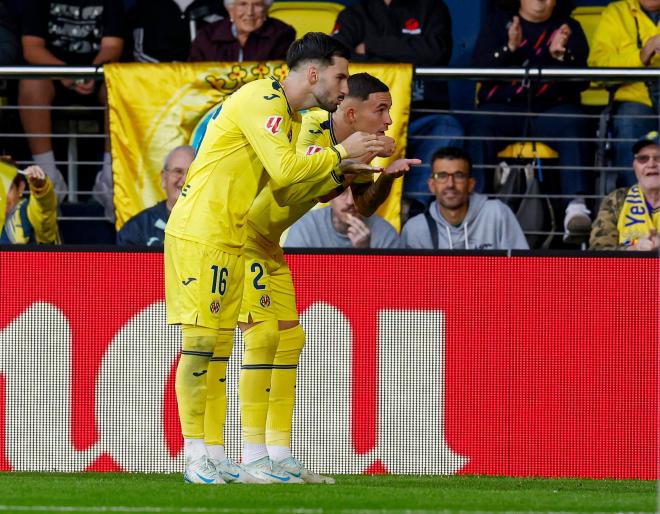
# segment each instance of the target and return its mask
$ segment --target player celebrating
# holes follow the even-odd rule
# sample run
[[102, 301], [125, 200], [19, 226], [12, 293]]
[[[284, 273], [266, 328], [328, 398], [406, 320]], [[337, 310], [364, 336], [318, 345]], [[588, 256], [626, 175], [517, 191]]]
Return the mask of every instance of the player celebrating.
[[287, 57], [290, 74], [282, 84], [273, 78], [254, 81], [244, 86], [226, 100], [210, 121], [178, 201], [172, 211], [166, 230], [165, 245], [165, 281], [168, 324], [182, 324], [183, 343], [175, 384], [184, 443], [185, 466], [184, 481], [203, 484], [221, 484], [227, 481], [250, 482], [257, 481], [242, 468], [227, 458], [224, 449], [224, 422], [226, 410], [226, 369], [233, 343], [233, 330], [236, 325], [242, 296], [244, 267], [243, 248], [246, 237], [246, 219], [253, 200], [269, 179], [277, 188], [299, 181], [324, 179], [335, 169], [343, 158], [381, 150], [384, 145], [373, 134], [357, 133], [342, 144], [330, 147], [310, 157], [297, 156], [293, 142], [294, 121], [301, 109], [313, 107], [334, 111], [346, 93], [349, 51], [340, 43], [321, 33], [309, 33], [291, 45]]
[[[345, 185], [338, 186], [330, 178], [314, 183], [300, 183], [274, 192], [267, 186], [256, 199], [248, 217], [248, 238], [245, 248], [245, 284], [239, 324], [244, 336], [245, 346], [239, 383], [239, 394], [244, 444], [243, 449], [243, 463], [252, 475], [269, 482], [298, 483], [302, 481], [312, 483], [334, 483], [334, 479], [309, 471], [291, 454], [290, 443], [295, 393], [296, 370], [305, 339], [303, 330], [298, 321], [292, 279], [279, 244], [282, 232], [315, 205], [319, 196], [342, 193]], [[298, 142], [298, 151], [313, 157], [325, 147], [335, 145], [358, 131], [371, 132], [389, 145], [380, 155], [386, 157], [394, 152], [394, 141], [384, 135], [392, 121], [389, 113], [392, 101], [388, 86], [365, 72], [348, 78], [348, 94], [334, 113], [316, 111], [305, 114]], [[371, 175], [361, 175], [351, 185], [358, 210], [366, 216], [370, 216], [389, 193], [393, 180], [421, 161], [414, 159], [400, 159], [391, 164], [374, 183]], [[274, 198], [280, 202], [294, 204], [289, 207], [281, 207]], [[370, 161], [374, 153], [363, 157]]]

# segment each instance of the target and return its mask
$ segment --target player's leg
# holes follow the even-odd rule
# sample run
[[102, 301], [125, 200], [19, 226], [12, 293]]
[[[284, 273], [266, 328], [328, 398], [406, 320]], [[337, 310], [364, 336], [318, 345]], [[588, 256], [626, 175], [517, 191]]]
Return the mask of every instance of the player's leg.
[[266, 420], [269, 407], [272, 367], [279, 341], [279, 332], [274, 303], [273, 293], [270, 286], [270, 272], [280, 264], [267, 255], [265, 251], [246, 244], [246, 263], [243, 302], [239, 319], [239, 326], [242, 330], [245, 345], [239, 382], [239, 395], [243, 436], [243, 462], [250, 473], [263, 480], [273, 483], [303, 483], [299, 478], [273, 469], [266, 446]]
[[[230, 354], [233, 341], [233, 331], [238, 315], [242, 293], [243, 269], [242, 257], [225, 253], [207, 246], [177, 239], [166, 235], [165, 248], [166, 299], [168, 323], [183, 325], [183, 346], [177, 370], [175, 387], [184, 441], [184, 452], [186, 464], [185, 480], [197, 483], [225, 483], [209, 460], [205, 438], [209, 437], [224, 451], [222, 436], [226, 411], [226, 384], [217, 380], [212, 383], [209, 379], [209, 375], [217, 376], [224, 373], [221, 364], [219, 369], [215, 367], [215, 362], [224, 362], [225, 367]], [[218, 424], [215, 433], [207, 434], [207, 427], [212, 426], [214, 421]], [[216, 354], [219, 358], [211, 361]], [[209, 399], [212, 407], [207, 406]]]
[[289, 269], [282, 256], [279, 265], [271, 274], [271, 290], [274, 301], [273, 305], [278, 315], [279, 341], [273, 364], [268, 412], [266, 423], [266, 438], [268, 453], [276, 469], [284, 471], [309, 483], [335, 483], [333, 478], [320, 475], [307, 469], [292, 455], [290, 446], [295, 398], [297, 368], [305, 342], [305, 334], [298, 320], [294, 290]]

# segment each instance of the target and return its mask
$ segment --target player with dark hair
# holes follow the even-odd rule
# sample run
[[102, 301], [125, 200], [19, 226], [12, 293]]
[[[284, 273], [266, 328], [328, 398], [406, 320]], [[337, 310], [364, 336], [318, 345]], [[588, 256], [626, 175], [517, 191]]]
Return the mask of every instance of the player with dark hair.
[[[248, 237], [245, 247], [245, 284], [239, 324], [244, 336], [245, 346], [239, 383], [239, 394], [243, 434], [243, 463], [253, 475], [270, 482], [295, 483], [334, 483], [334, 479], [312, 472], [291, 454], [290, 443], [295, 395], [296, 370], [305, 340], [304, 332], [298, 321], [293, 283], [279, 243], [282, 233], [316, 204], [320, 197], [336, 196], [349, 186], [349, 178], [340, 184], [329, 177], [320, 181], [297, 184], [278, 190], [267, 187], [256, 198], [248, 217]], [[311, 157], [361, 131], [373, 133], [388, 146], [377, 154], [386, 158], [394, 152], [394, 141], [384, 133], [392, 122], [389, 113], [392, 103], [388, 87], [375, 77], [362, 72], [348, 78], [348, 93], [335, 112], [313, 111], [305, 114], [297, 146], [299, 152]], [[415, 159], [400, 159], [391, 164], [374, 183], [371, 174], [360, 175], [350, 185], [355, 195], [359, 211], [366, 216], [371, 215], [389, 193], [393, 179], [409, 170], [410, 166], [422, 162]], [[367, 162], [377, 155], [371, 153], [361, 159]]]
[[244, 260], [243, 246], [247, 237], [247, 216], [254, 199], [269, 180], [277, 188], [296, 182], [325, 179], [330, 175], [340, 177], [335, 169], [344, 158], [382, 150], [384, 144], [373, 134], [357, 133], [339, 145], [335, 145], [309, 157], [296, 155], [294, 141], [299, 110], [319, 106], [334, 112], [346, 93], [348, 73], [348, 52], [344, 46], [325, 35], [312, 33], [295, 42], [291, 49], [290, 72], [283, 84], [273, 77], [248, 83], [228, 98], [212, 117], [166, 228], [165, 245], [165, 280], [168, 323], [182, 325], [183, 343], [175, 383], [182, 432], [184, 437], [185, 481], [203, 484], [220, 484], [227, 481], [250, 482], [258, 481], [226, 456], [224, 448], [224, 422], [226, 410], [226, 369], [233, 344], [233, 331], [237, 322], [243, 291]]

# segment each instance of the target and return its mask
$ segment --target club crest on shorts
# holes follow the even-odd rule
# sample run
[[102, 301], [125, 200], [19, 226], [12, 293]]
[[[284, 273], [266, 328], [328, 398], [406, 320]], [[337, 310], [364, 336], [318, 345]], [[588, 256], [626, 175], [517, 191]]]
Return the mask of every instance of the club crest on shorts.
[[283, 120], [283, 116], [269, 116], [266, 121], [265, 126], [266, 129], [274, 135], [280, 132], [280, 126]]
[[213, 314], [218, 314], [220, 311], [221, 305], [220, 307], [220, 302], [217, 300], [212, 300], [210, 304], [210, 312]]
[[270, 296], [267, 294], [263, 294], [260, 299], [260, 304], [263, 308], [267, 308], [270, 306], [271, 302]]

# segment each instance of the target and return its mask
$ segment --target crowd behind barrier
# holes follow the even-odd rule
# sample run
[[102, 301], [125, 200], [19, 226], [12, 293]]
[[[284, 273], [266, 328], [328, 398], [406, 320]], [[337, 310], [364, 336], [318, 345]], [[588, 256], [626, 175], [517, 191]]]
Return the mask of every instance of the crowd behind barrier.
[[[433, 153], [442, 146], [465, 148], [471, 162], [465, 193], [499, 199], [513, 212], [531, 248], [587, 248], [603, 198], [638, 183], [634, 173], [632, 145], [646, 136], [654, 144], [652, 131], [660, 129], [657, 105], [660, 76], [656, 69], [657, 14], [649, 0], [623, 0], [604, 7], [578, 9], [571, 18], [564, 1], [537, 13], [526, 0], [522, 0], [516, 9], [493, 7], [492, 23], [484, 24], [475, 42], [469, 67], [448, 67], [452, 51], [451, 22], [461, 17], [441, 3], [420, 2], [391, 9], [382, 0], [361, 0], [326, 9], [322, 3], [300, 2], [318, 11], [320, 23], [339, 12], [333, 29], [321, 27], [351, 47], [355, 62], [409, 61], [415, 65], [407, 155], [424, 160], [404, 178], [400, 223], [432, 211], [441, 194], [434, 186]], [[44, 23], [77, 15], [75, 10], [47, 14], [35, 6], [33, 19], [10, 23], [17, 10], [16, 2], [0, 2], [3, 33], [21, 34], [22, 52], [8, 53], [0, 68], [3, 101], [0, 107], [0, 152], [13, 157], [18, 168], [37, 163], [50, 179], [59, 200], [58, 219], [64, 244], [115, 242], [112, 168], [109, 147], [103, 64], [120, 60], [150, 62], [211, 60], [240, 61], [282, 59], [295, 31], [281, 19], [296, 24], [285, 12], [294, 3], [251, 0], [169, 2], [157, 16], [149, 14], [148, 1], [127, 2], [129, 15], [124, 21], [118, 2], [96, 1], [106, 9], [91, 9], [85, 18], [90, 34], [75, 41]], [[393, 27], [360, 29], [359, 19], [377, 15]], [[452, 84], [464, 89], [460, 95], [476, 98], [476, 107], [463, 108]], [[637, 28], [635, 50], [624, 44], [629, 34], [631, 12]], [[624, 216], [625, 190], [619, 192], [613, 216]], [[645, 197], [649, 212], [644, 222], [654, 234], [653, 201]], [[174, 20], [173, 11], [181, 13], [164, 39], [161, 21]], [[174, 41], [191, 42], [185, 57]], [[639, 237], [633, 237], [615, 246], [634, 246]], [[11, 181], [4, 170], [4, 189], [9, 189]], [[390, 33], [403, 23], [402, 35]], [[167, 212], [156, 221], [164, 226]], [[657, 163], [653, 154], [649, 156], [651, 168]], [[440, 179], [456, 184], [456, 177]], [[424, 32], [425, 42], [414, 38]], [[164, 166], [162, 185], [167, 190]]]

